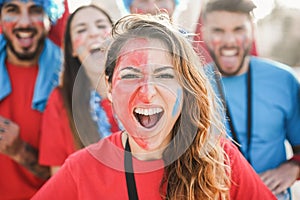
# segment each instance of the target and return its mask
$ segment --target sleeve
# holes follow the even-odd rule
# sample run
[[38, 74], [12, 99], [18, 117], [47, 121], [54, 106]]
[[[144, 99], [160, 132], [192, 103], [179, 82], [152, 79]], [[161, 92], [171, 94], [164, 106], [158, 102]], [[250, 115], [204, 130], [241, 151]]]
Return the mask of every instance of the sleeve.
[[291, 93], [290, 108], [288, 116], [286, 120], [287, 122], [287, 139], [292, 146], [292, 147], [299, 146], [300, 146], [300, 133], [299, 135], [300, 129], [300, 84], [296, 77], [292, 76], [289, 87], [290, 93]]
[[227, 142], [224, 146], [224, 148], [230, 160], [229, 159], [231, 170], [231, 178], [230, 199], [235, 200], [241, 200], [239, 199], [248, 200], [255, 200], [259, 199], [270, 200], [275, 200], [276, 198], [271, 192], [264, 184], [256, 173], [246, 160], [238, 150], [231, 142]]
[[70, 199], [74, 200], [79, 199], [78, 196], [77, 187], [71, 172], [72, 171], [69, 166], [69, 162], [66, 162], [58, 172], [46, 182], [38, 192], [33, 196], [32, 200], [66, 200]]
[[75, 152], [75, 147], [71, 130], [68, 121], [68, 117], [65, 108], [64, 109], [62, 97], [59, 89], [55, 89], [51, 94], [42, 119], [41, 135], [39, 147], [39, 163], [43, 165], [50, 166], [58, 166], [62, 165], [65, 160], [71, 153]]

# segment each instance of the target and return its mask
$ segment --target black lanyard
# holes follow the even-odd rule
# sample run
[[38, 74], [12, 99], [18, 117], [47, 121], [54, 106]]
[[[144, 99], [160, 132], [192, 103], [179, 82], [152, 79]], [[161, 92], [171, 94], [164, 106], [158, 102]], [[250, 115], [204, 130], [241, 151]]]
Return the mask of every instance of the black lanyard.
[[124, 155], [124, 163], [126, 179], [127, 188], [129, 200], [138, 200], [137, 190], [136, 189], [136, 185], [135, 181], [133, 168], [132, 163], [132, 156], [130, 147], [129, 142], [127, 137], [125, 148]]
[[[252, 83], [251, 70], [251, 66], [249, 62], [249, 65], [247, 73], [247, 103], [246, 101], [247, 107], [247, 147], [246, 151], [248, 156], [247, 159], [249, 163], [251, 163], [250, 156], [251, 141], [252, 127]], [[231, 131], [233, 139], [238, 143], [239, 143], [236, 130], [235, 130], [234, 126], [229, 107], [227, 105], [222, 85], [219, 78], [215, 77], [218, 72], [215, 66], [214, 68], [214, 72], [215, 78], [219, 92], [220, 93], [224, 108], [226, 112], [226, 116], [228, 119], [230, 131]], [[236, 145], [240, 151], [241, 151], [240, 146]]]

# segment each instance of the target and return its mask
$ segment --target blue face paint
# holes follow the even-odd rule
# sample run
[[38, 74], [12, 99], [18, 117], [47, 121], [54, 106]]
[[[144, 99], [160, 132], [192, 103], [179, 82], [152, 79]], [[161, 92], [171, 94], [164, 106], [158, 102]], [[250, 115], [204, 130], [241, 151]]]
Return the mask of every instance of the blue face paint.
[[177, 89], [177, 96], [175, 104], [173, 108], [172, 115], [173, 117], [176, 116], [177, 112], [178, 114], [180, 103], [181, 103], [182, 95], [182, 89]]
[[18, 17], [4, 16], [3, 19], [3, 21], [8, 22], [14, 22], [18, 20]]
[[[56, 23], [57, 19], [61, 17], [63, 14], [65, 10], [64, 5], [64, 0], [22, 0], [20, 1], [25, 3], [30, 2], [34, 2], [37, 6], [38, 5], [42, 7], [52, 23]], [[12, 1], [13, 0], [0, 0], [0, 9], [6, 3], [8, 3]]]

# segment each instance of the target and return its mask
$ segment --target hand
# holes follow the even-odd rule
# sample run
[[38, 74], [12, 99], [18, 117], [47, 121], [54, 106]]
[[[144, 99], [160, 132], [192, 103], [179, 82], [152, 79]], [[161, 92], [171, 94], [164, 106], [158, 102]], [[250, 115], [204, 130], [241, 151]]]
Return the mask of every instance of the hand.
[[2, 153], [12, 158], [15, 156], [21, 147], [22, 145], [22, 141], [19, 136], [19, 126], [15, 123], [1, 116], [0, 117], [0, 153]]
[[298, 177], [300, 169], [299, 165], [293, 162], [286, 162], [275, 169], [269, 170], [263, 173], [259, 174], [260, 177], [267, 187], [276, 195], [284, 191], [288, 188], [295, 182]]

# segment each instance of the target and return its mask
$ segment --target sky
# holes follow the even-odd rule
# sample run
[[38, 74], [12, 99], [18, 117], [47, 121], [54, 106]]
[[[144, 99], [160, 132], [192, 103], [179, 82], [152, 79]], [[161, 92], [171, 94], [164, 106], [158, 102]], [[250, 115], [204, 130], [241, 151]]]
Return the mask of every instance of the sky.
[[[275, 4], [275, 2], [276, 0], [253, 0], [253, 1], [257, 6], [257, 7], [254, 11], [255, 17], [258, 19], [260, 19], [264, 17], [269, 14], [272, 10]], [[289, 8], [296, 8], [300, 9], [300, 1], [298, 0], [277, 0], [278, 3], [281, 6]]]
[[[298, 0], [253, 0], [257, 6], [257, 7], [254, 11], [257, 20], [258, 20], [264, 17], [269, 14], [272, 10], [274, 6], [274, 1], [276, 1], [282, 6], [284, 6], [290, 8], [296, 8], [300, 9], [300, 1]], [[90, 0], [84, 0], [86, 1], [78, 0], [68, 0], [69, 4], [69, 8], [71, 12], [73, 11], [79, 6], [83, 4], [88, 4], [92, 1]], [[193, 0], [188, 0], [191, 1]]]

